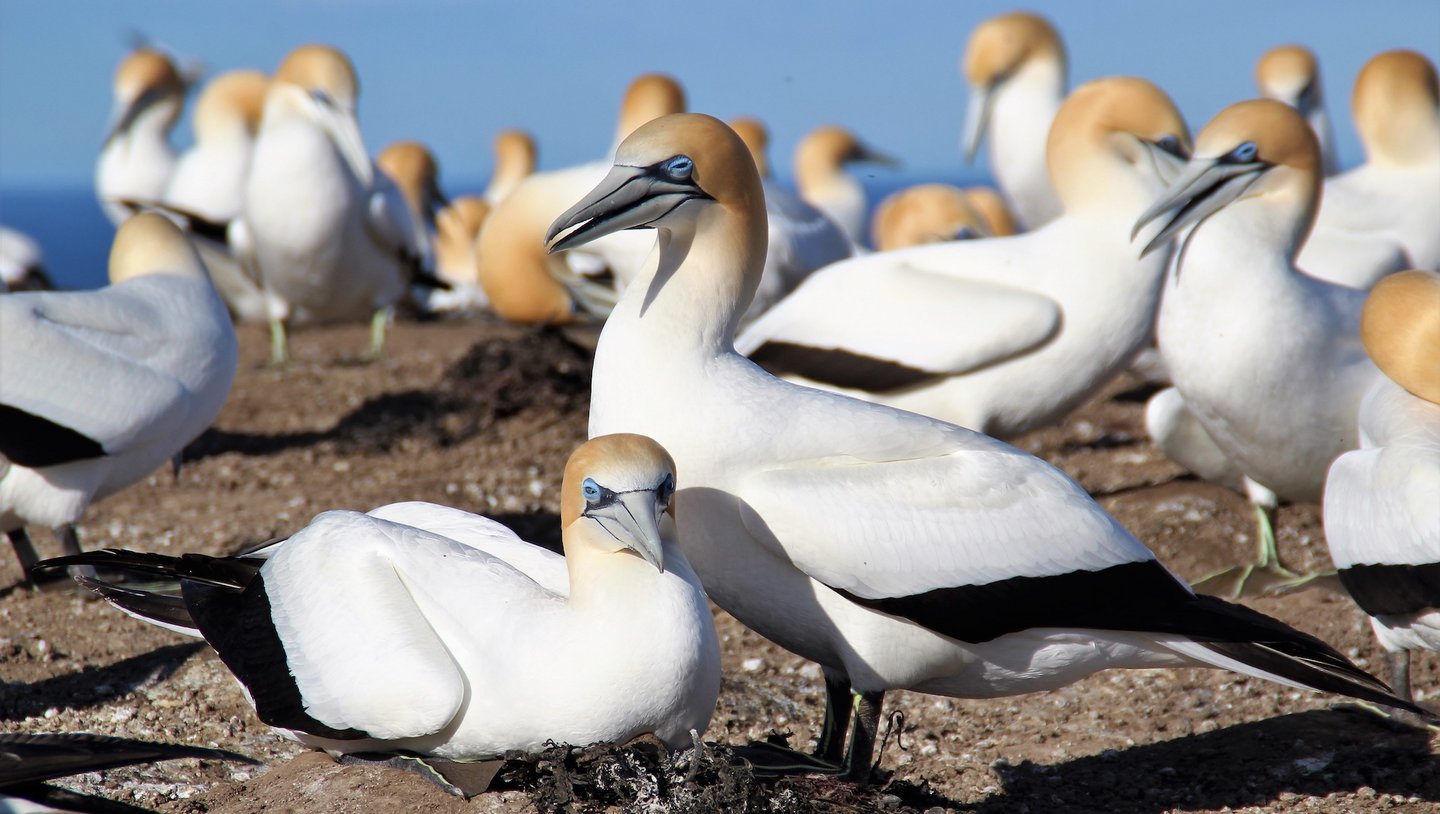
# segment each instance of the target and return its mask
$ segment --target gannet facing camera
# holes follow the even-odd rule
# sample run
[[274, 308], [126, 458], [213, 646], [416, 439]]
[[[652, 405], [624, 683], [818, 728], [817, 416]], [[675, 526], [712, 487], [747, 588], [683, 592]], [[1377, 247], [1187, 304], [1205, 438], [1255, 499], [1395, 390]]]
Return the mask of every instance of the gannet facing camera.
[[1280, 101], [1293, 107], [1304, 117], [1316, 136], [1322, 157], [1325, 175], [1338, 172], [1338, 160], [1335, 154], [1333, 131], [1324, 102], [1318, 62], [1313, 52], [1303, 45], [1287, 44], [1268, 49], [1255, 64], [1255, 81], [1262, 97]]
[[90, 503], [135, 483], [175, 456], [216, 419], [229, 393], [237, 365], [237, 345], [230, 318], [195, 251], [178, 228], [158, 214], [143, 213], [126, 220], [117, 232], [109, 260], [110, 286], [96, 291], [11, 293], [0, 297], [0, 472], [0, 530], [6, 531], [27, 574], [37, 559], [24, 528], [36, 525], [56, 528], [68, 553], [80, 553], [74, 525]]
[[113, 81], [114, 109], [96, 169], [96, 191], [102, 207], [112, 223], [118, 225], [136, 211], [122, 201], [156, 202], [161, 200], [175, 166], [176, 155], [169, 141], [169, 133], [181, 114], [188, 84], [165, 53], [146, 47], [140, 47], [128, 54], [118, 67]]
[[995, 697], [1060, 687], [1104, 668], [1212, 665], [1299, 686], [1335, 691], [1414, 709], [1320, 641], [1243, 607], [1194, 594], [1076, 484], [1053, 466], [991, 438], [920, 415], [779, 381], [734, 351], [731, 337], [762, 272], [766, 242], [765, 200], [758, 174], [743, 142], [719, 120], [704, 115], [674, 115], [644, 125], [622, 144], [608, 176], [550, 227], [550, 246], [559, 251], [624, 228], [652, 228], [659, 247], [644, 272], [625, 292], [604, 327], [596, 351], [590, 432], [647, 432], [672, 452], [686, 479], [677, 495], [678, 541], [715, 602], [766, 638], [823, 666], [828, 705], [819, 745], [820, 762], [868, 778], [884, 691], [901, 688], [960, 697]]
[[456, 509], [420, 502], [391, 504], [369, 512], [327, 511], [291, 537], [243, 557], [220, 558], [191, 554], [180, 557], [114, 550], [52, 560], [46, 566], [85, 564], [160, 575], [178, 584], [179, 592], [148, 593], [95, 580], [85, 582], [125, 612], [208, 641], [247, 691], [261, 720], [302, 743], [334, 753], [408, 752], [439, 762], [490, 759], [510, 750], [539, 751], [549, 741], [578, 745], [624, 741], [652, 732], [674, 750], [689, 745], [708, 725], [719, 689], [719, 649], [706, 596], [671, 534], [676, 468], [665, 450], [645, 436], [614, 435], [589, 440], [570, 455], [560, 496], [564, 556], [529, 544], [497, 522]]

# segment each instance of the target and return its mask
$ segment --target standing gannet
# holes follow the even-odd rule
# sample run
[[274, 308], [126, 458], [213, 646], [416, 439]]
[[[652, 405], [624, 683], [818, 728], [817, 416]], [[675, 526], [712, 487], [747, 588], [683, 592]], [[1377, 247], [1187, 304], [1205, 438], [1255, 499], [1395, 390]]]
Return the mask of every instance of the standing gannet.
[[1257, 562], [1215, 576], [1237, 577], [1237, 593], [1256, 569], [1292, 578], [1276, 558], [1272, 514], [1279, 501], [1319, 501], [1327, 467], [1338, 455], [1357, 446], [1356, 417], [1361, 397], [1379, 374], [1357, 341], [1358, 321], [1366, 292], [1321, 281], [1296, 269], [1295, 258], [1311, 230], [1323, 176], [1317, 140], [1294, 108], [1272, 100], [1252, 100], [1227, 107], [1198, 134], [1194, 157], [1168, 190], [1137, 220], [1137, 230], [1177, 209], [1144, 247], [1147, 253], [1178, 237], [1174, 270], [1167, 278], [1157, 323], [1158, 344], [1183, 405], [1240, 473], [1257, 516], [1259, 553]]
[[1181, 116], [1164, 92], [1140, 78], [1107, 78], [1076, 88], [1056, 115], [1047, 152], [1053, 183], [1065, 207], [1064, 214], [1037, 230], [1009, 238], [941, 243], [856, 257], [821, 270], [741, 333], [735, 348], [774, 373], [807, 384], [931, 416], [998, 437], [1011, 437], [1058, 420], [1126, 367], [1151, 336], [1167, 257], [1163, 253], [1140, 258], [1129, 240], [1135, 218], [1163, 190], [1188, 153], [1189, 133]]
[[0, 226], [0, 292], [36, 290], [51, 290], [54, 286], [44, 268], [43, 254], [37, 242], [27, 234], [9, 227]]
[[89, 580], [85, 583], [130, 614], [206, 639], [244, 687], [262, 721], [303, 743], [335, 753], [405, 751], [445, 761], [473, 761], [513, 750], [538, 751], [551, 741], [579, 745], [617, 743], [651, 732], [673, 749], [688, 746], [708, 725], [719, 690], [720, 656], [712, 618], [701, 584], [668, 530], [677, 471], [669, 454], [651, 439], [630, 434], [591, 439], [572, 453], [565, 470], [560, 501], [564, 556], [527, 543], [495, 521], [448, 507], [418, 502], [391, 504], [366, 513], [325, 511], [298, 533], [251, 556], [215, 558], [194, 554], [177, 557], [113, 550], [49, 561], [48, 566], [92, 563], [160, 574], [179, 583], [179, 589], [154, 594]]
[[1255, 81], [1261, 96], [1288, 104], [1303, 116], [1317, 137], [1325, 175], [1332, 175], [1340, 169], [1335, 152], [1333, 130], [1324, 103], [1318, 63], [1314, 53], [1304, 45], [1288, 44], [1271, 48], [1264, 53], [1255, 65]]
[[405, 296], [410, 279], [421, 273], [422, 246], [416, 242], [416, 228], [408, 209], [389, 183], [376, 184], [375, 171], [365, 149], [355, 115], [359, 83], [349, 58], [333, 47], [311, 44], [294, 49], [282, 62], [272, 79], [245, 189], [243, 217], [255, 263], [269, 303], [272, 334], [272, 361], [280, 365], [288, 360], [287, 323], [293, 320], [327, 321], [356, 320], [373, 315], [370, 357], [379, 356], [391, 307]]
[[526, 130], [510, 129], [499, 132], [493, 140], [494, 165], [491, 176], [483, 195], [484, 202], [493, 207], [510, 194], [525, 178], [534, 173], [537, 161], [537, 149], [533, 138]]
[[113, 82], [114, 105], [110, 127], [103, 144], [96, 170], [96, 190], [101, 205], [109, 219], [118, 226], [136, 210], [124, 201], [152, 202], [161, 200], [176, 163], [176, 154], [169, 141], [169, 133], [181, 114], [188, 83], [163, 52], [142, 46], [129, 53], [118, 67]]
[[[1326, 182], [1315, 229], [1316, 237], [1354, 236], [1398, 242], [1416, 268], [1440, 271], [1440, 164], [1440, 86], [1434, 64], [1415, 51], [1387, 51], [1371, 59], [1357, 76], [1352, 99], [1353, 117], [1366, 153], [1366, 163]], [[1302, 255], [1302, 269], [1309, 256]]]
[[836, 125], [822, 125], [809, 132], [797, 145], [794, 158], [795, 183], [801, 198], [824, 213], [842, 229], [849, 240], [856, 246], [864, 246], [868, 207], [863, 185], [845, 171], [848, 164], [866, 162], [895, 166], [895, 160], [868, 147], [846, 128]]
[[625, 292], [602, 331], [595, 359], [590, 432], [643, 431], [667, 447], [687, 479], [677, 495], [678, 541], [715, 602], [762, 635], [824, 668], [828, 700], [820, 756], [860, 779], [868, 776], [883, 692], [898, 688], [965, 697], [995, 697], [1059, 687], [1104, 668], [1202, 664], [1225, 667], [1289, 684], [1337, 691], [1404, 706], [1380, 684], [1320, 641], [1243, 607], [1196, 595], [1060, 470], [1001, 442], [935, 419], [779, 381], [734, 351], [731, 338], [763, 269], [767, 233], [762, 186], [744, 144], [717, 118], [676, 114], [645, 125], [622, 144], [608, 177], [550, 227], [551, 247], [561, 250], [624, 228], [654, 228], [658, 246], [645, 271]]
[[961, 71], [970, 86], [962, 146], [967, 161], [972, 161], [982, 141], [988, 139], [992, 173], [1010, 206], [1026, 229], [1033, 229], [1060, 215], [1063, 207], [1051, 186], [1046, 167], [1046, 142], [1051, 123], [1064, 98], [1066, 85], [1066, 54], [1059, 35], [1046, 19], [1028, 12], [1011, 12], [988, 19], [973, 31], [961, 62]]
[[1372, 291], [1362, 312], [1361, 337], [1368, 353], [1384, 373], [1364, 398], [1359, 411], [1360, 449], [1344, 453], [1330, 467], [1325, 488], [1323, 516], [1327, 543], [1344, 587], [1367, 614], [1379, 641], [1389, 653], [1392, 685], [1398, 695], [1412, 701], [1409, 673], [1410, 650], [1440, 650], [1440, 273], [1413, 270], [1386, 277]]
[[225, 305], [212, 286], [200, 258], [179, 229], [159, 214], [141, 213], [121, 224], [108, 259], [111, 286], [96, 291], [15, 293], [0, 296], [0, 482], [0, 529], [7, 533], [27, 574], [37, 558], [23, 527], [31, 524], [57, 528], [68, 553], [80, 552], [74, 525], [89, 504], [136, 482], [176, 455], [215, 420], [229, 393], [237, 365], [237, 342]]

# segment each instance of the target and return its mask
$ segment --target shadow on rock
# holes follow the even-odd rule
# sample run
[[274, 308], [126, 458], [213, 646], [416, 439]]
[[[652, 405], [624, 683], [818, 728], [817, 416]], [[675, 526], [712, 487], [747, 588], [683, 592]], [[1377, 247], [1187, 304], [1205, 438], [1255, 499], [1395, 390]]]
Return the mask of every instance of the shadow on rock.
[[31, 683], [0, 683], [0, 720], [19, 720], [44, 713], [49, 707], [81, 708], [99, 705], [129, 693], [145, 685], [163, 680], [175, 672], [187, 659], [206, 646], [202, 641], [165, 646], [103, 667], [93, 667]]

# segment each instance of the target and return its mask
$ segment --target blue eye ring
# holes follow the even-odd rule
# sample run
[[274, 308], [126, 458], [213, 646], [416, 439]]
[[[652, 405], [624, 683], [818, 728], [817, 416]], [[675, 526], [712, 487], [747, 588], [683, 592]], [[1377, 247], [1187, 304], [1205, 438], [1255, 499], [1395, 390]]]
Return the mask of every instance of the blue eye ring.
[[1247, 141], [1236, 147], [1230, 154], [1236, 161], [1243, 162], [1250, 162], [1255, 160], [1258, 155], [1258, 148], [1254, 142]]
[[683, 154], [672, 157], [664, 163], [664, 169], [667, 175], [676, 180], [687, 180], [691, 178], [694, 168], [694, 160]]
[[1176, 157], [1184, 158], [1182, 145], [1180, 139], [1175, 134], [1166, 134], [1154, 142], [1158, 147], [1164, 151]]
[[586, 478], [582, 484], [582, 493], [585, 498], [590, 501], [598, 499], [601, 495], [601, 488], [592, 478]]

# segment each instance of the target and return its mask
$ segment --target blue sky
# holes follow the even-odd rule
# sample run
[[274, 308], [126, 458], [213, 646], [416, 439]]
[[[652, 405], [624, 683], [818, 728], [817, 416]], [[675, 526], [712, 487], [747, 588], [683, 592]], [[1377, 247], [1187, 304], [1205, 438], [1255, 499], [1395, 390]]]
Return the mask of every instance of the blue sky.
[[[347, 3], [316, 0], [217, 3], [4, 0], [0, 4], [0, 187], [88, 184], [111, 104], [110, 75], [126, 50], [127, 32], [137, 31], [218, 71], [241, 66], [272, 70], [287, 50], [304, 41], [325, 41], [347, 49], [361, 74], [361, 123], [372, 153], [395, 138], [419, 138], [432, 146], [452, 184], [473, 183], [489, 174], [491, 136], [502, 127], [524, 127], [538, 136], [542, 166], [559, 166], [598, 157], [609, 144], [618, 97], [631, 76], [656, 69], [674, 74], [686, 85], [692, 109], [723, 116], [760, 115], [772, 128], [772, 162], [787, 168], [794, 143], [808, 128], [828, 120], [848, 125], [874, 146], [903, 159], [910, 174], [956, 175], [962, 167], [957, 145], [966, 93], [956, 65], [973, 25], [1013, 4], [924, 0], [863, 3], [850, 0], [719, 0], [702, 4], [640, 0], [612, 3], [554, 0], [463, 3], [446, 0]], [[1317, 51], [1344, 165], [1356, 163], [1361, 156], [1348, 113], [1352, 77], [1368, 57], [1385, 48], [1412, 47], [1436, 61], [1440, 45], [1440, 4], [1431, 0], [1393, 0], [1365, 3], [1336, 0], [1210, 0], [1188, 3], [1047, 1], [1020, 6], [1049, 15], [1068, 44], [1073, 82], [1110, 74], [1140, 74], [1158, 83], [1175, 98], [1195, 129], [1226, 104], [1253, 95], [1252, 63], [1268, 46], [1295, 40]], [[189, 143], [188, 120], [181, 123], [175, 141]]]

